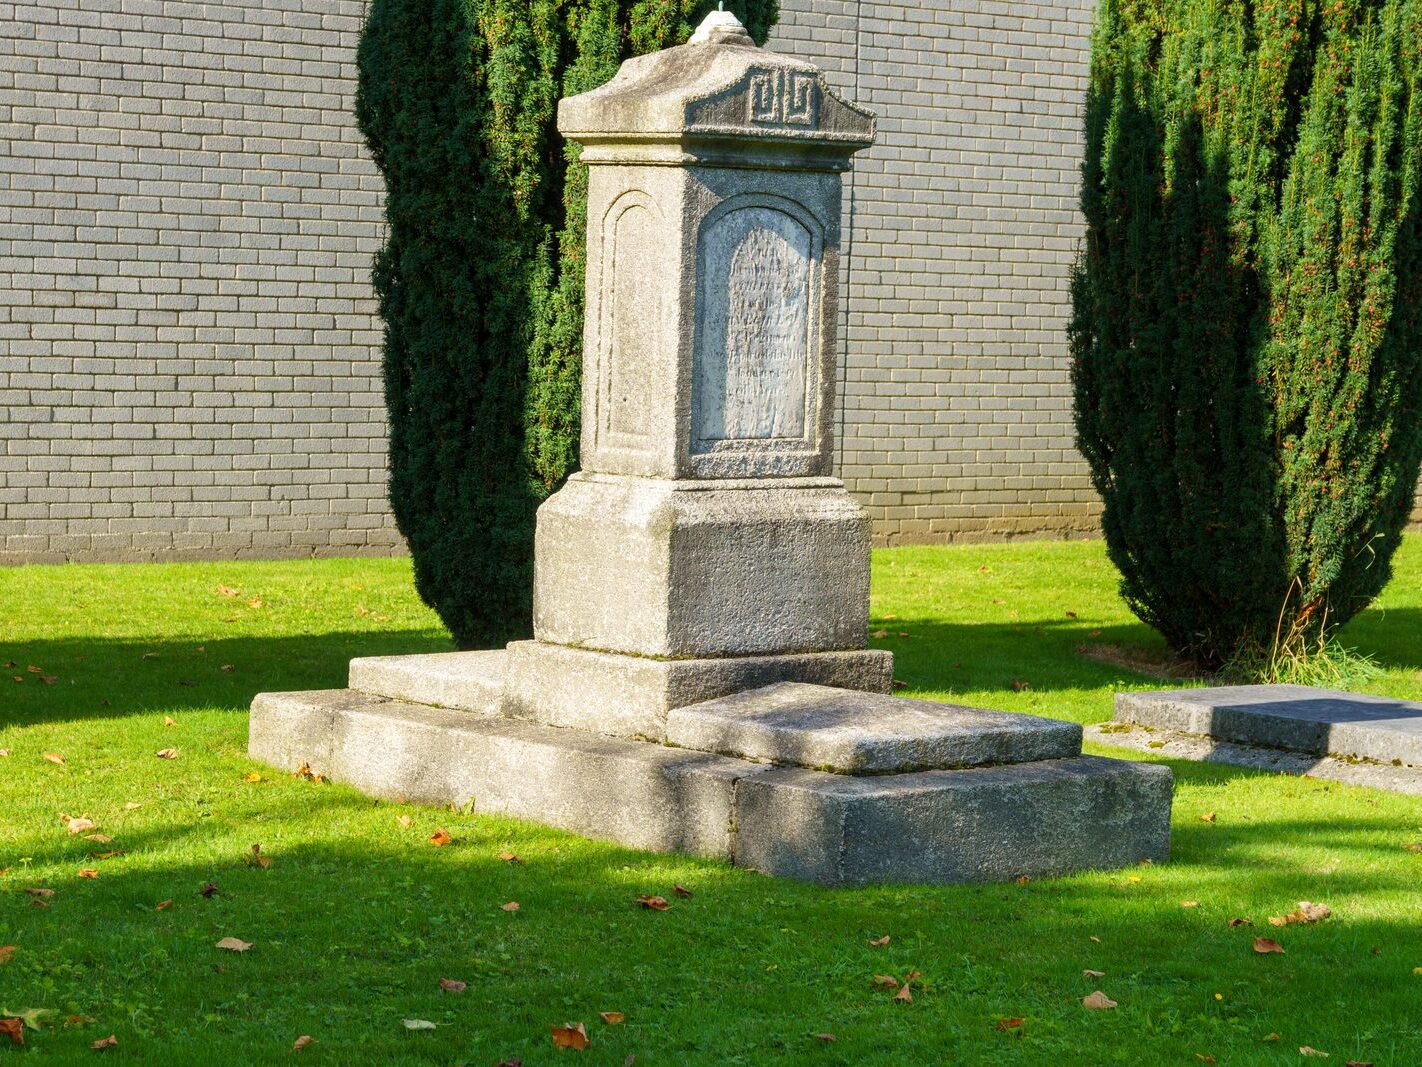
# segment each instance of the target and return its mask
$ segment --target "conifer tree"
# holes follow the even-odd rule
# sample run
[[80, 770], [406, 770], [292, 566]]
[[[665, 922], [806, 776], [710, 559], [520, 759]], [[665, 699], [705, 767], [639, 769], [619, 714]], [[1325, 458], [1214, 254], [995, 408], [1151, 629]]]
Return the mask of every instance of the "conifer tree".
[[1093, 39], [1081, 198], [1088, 231], [1073, 282], [1072, 356], [1078, 441], [1104, 503], [1103, 528], [1129, 606], [1178, 652], [1206, 668], [1291, 661], [1322, 650], [1331, 633], [1363, 609], [1382, 589], [1413, 502], [1422, 456], [1422, 114], [1422, 0], [1101, 0]]
[[[384, 328], [384, 383], [390, 430], [390, 500], [413, 557], [417, 588], [463, 647], [491, 646], [527, 634], [530, 627], [533, 511], [576, 465], [579, 422], [586, 174], [555, 130], [557, 101], [608, 81], [624, 58], [682, 42], [716, 0], [371, 0], [358, 54], [357, 118], [386, 186], [386, 236], [373, 272]], [[762, 42], [776, 16], [776, 0], [733, 0], [728, 5]]]

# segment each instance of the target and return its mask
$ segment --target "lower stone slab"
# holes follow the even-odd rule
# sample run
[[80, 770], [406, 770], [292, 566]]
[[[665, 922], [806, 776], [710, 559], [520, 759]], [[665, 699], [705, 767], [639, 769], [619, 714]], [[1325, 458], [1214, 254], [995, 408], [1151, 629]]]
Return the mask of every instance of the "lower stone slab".
[[345, 690], [258, 695], [252, 706], [249, 748], [254, 757], [288, 770], [307, 764], [318, 773], [375, 794], [433, 803], [474, 803], [476, 810], [528, 819], [636, 848], [718, 857], [766, 873], [837, 885], [898, 882], [961, 882], [1044, 876], [1165, 859], [1169, 850], [1170, 772], [1164, 767], [1083, 757], [974, 769], [856, 777], [764, 764], [681, 748], [481, 714], [417, 705]]
[[497, 712], [501, 698], [507, 654], [502, 648], [496, 650], [357, 658], [349, 663], [348, 685], [352, 690], [414, 703], [468, 711]]
[[1115, 721], [1246, 745], [1261, 746], [1315, 755], [1368, 760], [1422, 767], [1422, 704], [1395, 699], [1295, 685], [1250, 685], [1149, 692], [1120, 692], [1115, 697]]

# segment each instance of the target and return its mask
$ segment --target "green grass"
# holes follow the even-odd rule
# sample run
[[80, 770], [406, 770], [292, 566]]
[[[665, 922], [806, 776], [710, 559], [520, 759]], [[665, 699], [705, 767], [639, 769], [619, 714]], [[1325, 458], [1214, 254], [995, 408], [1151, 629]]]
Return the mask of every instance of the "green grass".
[[[446, 635], [413, 595], [406, 561], [294, 562], [0, 569], [0, 663], [15, 661], [0, 677], [0, 772], [0, 944], [18, 946], [0, 970], [0, 1010], [53, 1009], [52, 1024], [1, 1056], [87, 1061], [92, 1056], [181, 1064], [310, 1061], [336, 1064], [550, 1062], [685, 1064], [1181, 1063], [1293, 1063], [1305, 1045], [1348, 1059], [1398, 1065], [1422, 1063], [1422, 857], [1404, 846], [1422, 840], [1422, 799], [1213, 766], [1178, 764], [1172, 863], [1019, 885], [827, 891], [682, 857], [647, 855], [504, 819], [372, 800], [344, 787], [303, 781], [245, 759], [246, 705], [257, 691], [340, 686], [350, 656], [446, 650]], [[1079, 645], [1112, 645], [1123, 663], [1160, 659], [1160, 644], [1124, 610], [1099, 542], [893, 550], [877, 554], [872, 627], [896, 653], [906, 691], [1087, 722], [1108, 718], [1113, 688], [1159, 688], [1159, 680], [1078, 654]], [[1389, 593], [1344, 636], [1383, 666], [1374, 691], [1416, 698], [1422, 691], [1422, 540], [1408, 539]], [[1274, 930], [1266, 922], [1302, 900], [1327, 902], [1336, 916], [1321, 925]], [[584, 1054], [554, 1050], [548, 1026], [583, 1020], [594, 1042]], [[922, 971], [910, 1005], [870, 986], [873, 975]], [[88, 815], [114, 843], [100, 845], [66, 833], [59, 814]], [[1115, 1011], [1085, 1012], [1079, 998], [1098, 986], [1121, 1004]], [[1254, 934], [1277, 937], [1286, 955], [1255, 955]], [[664, 914], [633, 906], [644, 892], [673, 899]], [[226, 935], [254, 943], [242, 956], [213, 948]], [[242, 857], [258, 841], [273, 866], [249, 868]], [[53, 888], [49, 909], [33, 906], [26, 887]], [[112, 1032], [119, 1048], [94, 1054], [88, 1044]], [[469, 983], [462, 995], [439, 992], [440, 977]], [[434, 1032], [407, 1032], [404, 1018], [433, 1020]], [[437, 826], [455, 838], [443, 849], [427, 843]], [[625, 1011], [625, 1024], [605, 1026], [598, 1011]], [[998, 1032], [1002, 1017], [1025, 1017], [1021, 1030]], [[316, 1042], [297, 1055], [289, 1047], [303, 1033]]]

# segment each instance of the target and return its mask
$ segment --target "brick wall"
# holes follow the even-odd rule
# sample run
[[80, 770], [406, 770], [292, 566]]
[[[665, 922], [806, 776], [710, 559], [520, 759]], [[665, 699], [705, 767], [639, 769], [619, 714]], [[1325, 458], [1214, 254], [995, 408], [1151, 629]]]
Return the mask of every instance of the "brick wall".
[[[363, 155], [351, 115], [354, 49], [364, 0], [238, 0], [209, 4], [154, 0], [0, 0], [0, 561], [389, 552], [401, 547], [384, 502], [384, 433], [378, 369], [379, 327], [367, 278], [380, 233], [380, 179]], [[880, 114], [880, 143], [860, 158], [845, 200], [853, 220], [847, 251], [842, 473], [871, 513], [880, 542], [1087, 533], [1099, 508], [1073, 447], [1064, 339], [1068, 272], [1081, 230], [1075, 202], [1090, 0], [1015, 5], [994, 0], [785, 0], [773, 47], [821, 62], [837, 87]]]
[[304, 555], [393, 551], [400, 545], [384, 503], [384, 431], [378, 368], [379, 333], [368, 275], [380, 228], [380, 180], [362, 152], [351, 114], [361, 0], [231, 0], [218, 4], [161, 0], [43, 0], [0, 4], [0, 561]]

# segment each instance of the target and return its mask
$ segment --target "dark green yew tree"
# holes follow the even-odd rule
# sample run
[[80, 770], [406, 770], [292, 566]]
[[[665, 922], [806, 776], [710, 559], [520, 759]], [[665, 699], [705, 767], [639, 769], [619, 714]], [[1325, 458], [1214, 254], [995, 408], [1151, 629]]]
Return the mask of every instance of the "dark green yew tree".
[[1072, 354], [1078, 441], [1104, 502], [1103, 528], [1127, 602], [1179, 652], [1206, 668], [1308, 655], [1381, 591], [1412, 504], [1422, 457], [1422, 204], [1421, 0], [1101, 0], [1093, 42], [1082, 197], [1088, 232], [1073, 284]]
[[[586, 175], [554, 128], [558, 98], [592, 89], [612, 77], [623, 58], [683, 42], [715, 0], [372, 0], [359, 49], [358, 121], [386, 185], [386, 240], [375, 261], [374, 280], [385, 325], [384, 378], [390, 429], [390, 495], [394, 514], [413, 555], [417, 587], [463, 647], [498, 644], [529, 632], [534, 511], [575, 466], [578, 444]], [[728, 5], [762, 41], [776, 16], [776, 0], [733, 0]]]

